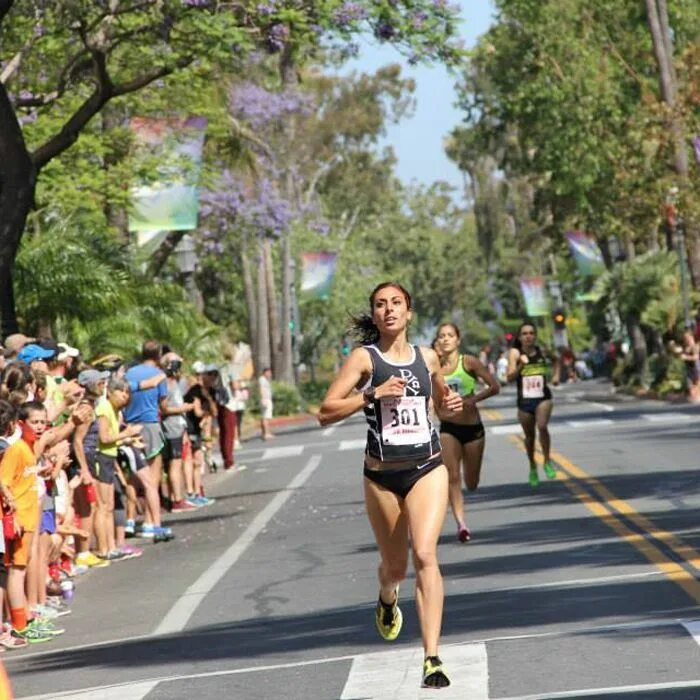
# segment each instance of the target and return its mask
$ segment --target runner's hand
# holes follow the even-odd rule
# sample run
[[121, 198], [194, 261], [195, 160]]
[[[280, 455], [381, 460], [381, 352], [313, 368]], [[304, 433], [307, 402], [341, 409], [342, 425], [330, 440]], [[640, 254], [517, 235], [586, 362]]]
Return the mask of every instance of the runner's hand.
[[470, 408], [471, 407], [475, 407], [477, 402], [474, 394], [470, 394], [470, 395], [462, 397], [462, 405], [464, 409]]
[[447, 394], [443, 398], [442, 404], [442, 408], [450, 411], [457, 412], [461, 411], [463, 406], [463, 400], [461, 396], [456, 392], [451, 389], [449, 389]]
[[396, 376], [393, 376], [385, 382], [377, 387], [374, 395], [376, 399], [383, 398], [398, 398], [403, 397], [406, 384], [406, 380]]
[[529, 358], [525, 353], [521, 353], [518, 358], [518, 362], [522, 365], [527, 365], [529, 362]]
[[80, 480], [83, 485], [89, 485], [94, 483], [94, 479], [88, 470], [83, 472], [81, 469], [80, 476]]

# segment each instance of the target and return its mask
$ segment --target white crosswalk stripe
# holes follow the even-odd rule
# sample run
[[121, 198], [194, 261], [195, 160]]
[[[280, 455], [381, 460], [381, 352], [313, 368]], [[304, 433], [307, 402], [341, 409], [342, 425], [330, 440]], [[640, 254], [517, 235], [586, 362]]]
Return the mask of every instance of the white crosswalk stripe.
[[339, 450], [343, 451], [348, 450], [360, 450], [364, 448], [366, 444], [366, 439], [364, 438], [362, 439], [348, 440], [344, 440], [339, 443]]
[[[354, 659], [340, 700], [388, 700], [414, 700], [435, 699], [436, 689], [420, 688], [423, 658], [423, 649], [412, 649], [361, 655]], [[454, 700], [468, 698], [472, 700], [488, 700], [488, 663], [485, 643], [477, 643], [443, 647], [439, 651], [452, 685], [439, 691], [440, 700]]]
[[263, 460], [276, 459], [301, 455], [304, 449], [304, 445], [292, 445], [288, 446], [284, 446], [268, 448], [263, 453], [262, 458]]

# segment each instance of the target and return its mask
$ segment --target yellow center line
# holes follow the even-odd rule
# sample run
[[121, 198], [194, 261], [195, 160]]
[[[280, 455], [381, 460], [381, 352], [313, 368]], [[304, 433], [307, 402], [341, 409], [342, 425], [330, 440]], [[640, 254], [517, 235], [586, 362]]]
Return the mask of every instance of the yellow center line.
[[[609, 508], [613, 507], [652, 537], [666, 544], [687, 563], [696, 568], [697, 554], [692, 548], [684, 544], [675, 536], [659, 528], [632, 508], [629, 504], [616, 497], [596, 479], [559, 453], [552, 452], [552, 457], [561, 467], [556, 476], [588, 509], [621, 538], [637, 549], [643, 556], [686, 592], [696, 604], [700, 604], [700, 581], [681, 565], [671, 559], [644, 536], [629, 529]], [[597, 500], [581, 486], [577, 479], [586, 480], [608, 505]], [[511, 435], [510, 440], [524, 451], [525, 449], [521, 438]], [[541, 453], [536, 452], [536, 460], [540, 465], [544, 461]]]
[[499, 410], [495, 409], [483, 408], [480, 413], [489, 420], [494, 421], [503, 420], [503, 414]]

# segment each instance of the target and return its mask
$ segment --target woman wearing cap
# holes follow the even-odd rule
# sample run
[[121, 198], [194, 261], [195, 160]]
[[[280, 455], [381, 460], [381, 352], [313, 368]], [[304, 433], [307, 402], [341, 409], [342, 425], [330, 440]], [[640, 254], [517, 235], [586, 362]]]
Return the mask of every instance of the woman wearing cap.
[[367, 442], [364, 460], [364, 489], [366, 508], [379, 550], [379, 594], [375, 612], [375, 624], [381, 636], [388, 641], [396, 639], [402, 627], [402, 616], [398, 603], [398, 586], [405, 577], [410, 549], [416, 574], [416, 601], [424, 651], [422, 682], [425, 687], [441, 688], [451, 684], [438, 654], [444, 597], [443, 585], [437, 557], [437, 543], [444, 519], [448, 500], [448, 475], [442, 459], [439, 439], [430, 416], [430, 401], [446, 409], [461, 410], [462, 398], [447, 388], [441, 375], [438, 357], [432, 349], [415, 346], [407, 341], [407, 327], [412, 315], [410, 294], [398, 283], [382, 283], [370, 295], [370, 312], [355, 319], [353, 329], [364, 345], [353, 349], [328, 391], [321, 406], [319, 418], [322, 425], [337, 422], [362, 409], [368, 422]]

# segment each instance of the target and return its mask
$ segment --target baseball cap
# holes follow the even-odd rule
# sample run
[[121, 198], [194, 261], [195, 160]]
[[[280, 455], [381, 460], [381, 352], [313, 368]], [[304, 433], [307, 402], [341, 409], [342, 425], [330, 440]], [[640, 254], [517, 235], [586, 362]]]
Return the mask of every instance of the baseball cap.
[[213, 364], [208, 364], [204, 366], [203, 371], [203, 372], [208, 373], [218, 372], [220, 370], [219, 369], [218, 365], [211, 363]]
[[32, 338], [20, 333], [12, 334], [5, 339], [4, 346], [6, 350], [6, 355], [12, 355], [16, 354], [26, 345], [35, 341], [37, 339]]
[[99, 371], [95, 369], [87, 369], [80, 372], [78, 376], [78, 385], [85, 387], [96, 382], [109, 379], [110, 375], [110, 371]]
[[80, 351], [76, 348], [64, 343], [58, 342], [58, 352], [57, 359], [62, 362], [68, 358], [74, 358], [79, 356]]
[[45, 360], [55, 356], [55, 350], [44, 348], [37, 344], [32, 343], [24, 346], [19, 352], [17, 358], [20, 361], [29, 365], [32, 362], [38, 360]]
[[106, 355], [101, 356], [93, 360], [90, 364], [97, 369], [115, 371], [124, 364], [124, 359], [118, 354], [111, 353]]
[[204, 373], [206, 370], [206, 365], [201, 361], [195, 361], [192, 365], [192, 369], [194, 373], [199, 374]]
[[36, 344], [45, 349], [50, 350], [57, 356], [60, 351], [59, 346], [56, 340], [53, 339], [53, 338], [45, 337], [37, 339]]

